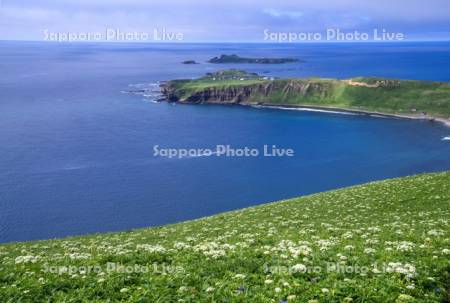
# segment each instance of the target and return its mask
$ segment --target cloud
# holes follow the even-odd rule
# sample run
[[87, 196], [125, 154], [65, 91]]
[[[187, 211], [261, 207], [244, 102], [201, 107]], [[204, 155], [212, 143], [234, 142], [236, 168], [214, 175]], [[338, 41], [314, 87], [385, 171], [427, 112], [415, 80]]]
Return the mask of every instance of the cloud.
[[450, 38], [445, 34], [450, 32], [450, 0], [381, 0], [375, 1], [353, 0], [258, 0], [233, 0], [221, 1], [199, 0], [127, 0], [3, 0], [3, 4], [0, 8], [0, 39], [42, 39], [42, 31], [47, 28], [57, 31], [95, 31], [107, 28], [120, 28], [124, 30], [143, 31], [150, 31], [154, 28], [165, 28], [171, 31], [183, 32], [188, 41], [222, 41], [227, 40], [250, 41], [261, 41], [263, 29], [269, 28], [273, 31], [322, 31], [330, 27], [352, 30], [367, 30], [375, 27], [404, 32], [410, 37], [423, 38], [431, 37]]
[[263, 12], [264, 13], [272, 17], [279, 18], [287, 17], [290, 18], [299, 18], [303, 16], [304, 14], [303, 12], [299, 11], [287, 11], [279, 10], [271, 8], [267, 8], [269, 9], [264, 9]]

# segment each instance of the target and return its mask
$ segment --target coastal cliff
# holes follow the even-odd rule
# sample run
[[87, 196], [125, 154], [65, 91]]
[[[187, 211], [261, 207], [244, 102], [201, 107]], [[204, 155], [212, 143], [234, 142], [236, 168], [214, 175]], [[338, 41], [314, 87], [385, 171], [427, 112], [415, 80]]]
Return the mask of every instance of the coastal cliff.
[[199, 79], [191, 80], [175, 80], [166, 82], [162, 86], [162, 91], [167, 100], [171, 102], [190, 103], [236, 103], [243, 104], [278, 103], [282, 102], [291, 103], [298, 99], [329, 99], [334, 97], [336, 88], [341, 84], [341, 81], [333, 79], [278, 79], [266, 77], [262, 77], [254, 73], [249, 73], [237, 70], [227, 70], [209, 74]]
[[208, 103], [297, 107], [320, 107], [359, 111], [371, 111], [390, 114], [398, 114], [427, 117], [431, 115], [435, 117], [450, 118], [450, 83], [374, 78], [356, 78], [343, 80], [318, 78], [296, 79], [277, 79], [260, 76], [239, 71], [222, 71], [194, 80], [175, 80], [164, 83], [161, 88], [166, 101], [190, 104]]
[[172, 81], [163, 86], [163, 93], [170, 102], [193, 103], [246, 103], [253, 95], [258, 94], [269, 95], [273, 90], [273, 84], [269, 83], [252, 85], [246, 85], [223, 87], [207, 87], [201, 90], [190, 93], [183, 97], [183, 91], [179, 91], [176, 85], [172, 85]]

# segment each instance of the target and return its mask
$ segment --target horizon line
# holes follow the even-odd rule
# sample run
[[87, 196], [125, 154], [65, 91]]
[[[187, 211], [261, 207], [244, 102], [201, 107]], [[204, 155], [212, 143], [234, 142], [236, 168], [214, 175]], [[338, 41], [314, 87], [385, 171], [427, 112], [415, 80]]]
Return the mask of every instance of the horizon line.
[[99, 41], [52, 41], [32, 39], [31, 40], [25, 39], [0, 39], [0, 42], [37, 42], [57, 44], [220, 44], [224, 43], [233, 44], [275, 44], [286, 45], [317, 44], [358, 44], [371, 43], [375, 44], [377, 43], [381, 44], [419, 42], [450, 42], [450, 39], [433, 39], [427, 40], [423, 39], [386, 41], [369, 40], [361, 41], [312, 41], [285, 42], [269, 41], [235, 41], [231, 40], [215, 41], [207, 41], [203, 40], [191, 41]]

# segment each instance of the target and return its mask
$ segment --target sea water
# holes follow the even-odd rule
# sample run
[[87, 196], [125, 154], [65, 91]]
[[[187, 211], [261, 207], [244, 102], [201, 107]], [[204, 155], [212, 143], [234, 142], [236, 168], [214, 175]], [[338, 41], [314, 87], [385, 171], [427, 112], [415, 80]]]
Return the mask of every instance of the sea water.
[[[0, 42], [0, 242], [39, 239], [108, 231], [116, 231], [172, 223], [254, 205], [381, 179], [450, 169], [450, 141], [442, 139], [450, 135], [450, 129], [438, 123], [328, 113], [233, 106], [195, 105], [176, 105], [155, 101], [157, 94], [142, 95], [122, 93], [144, 87], [157, 87], [161, 81], [179, 78], [192, 78], [224, 68], [238, 68], [274, 77], [337, 77], [374, 76], [445, 81], [450, 81], [450, 43], [285, 44], [78, 44], [23, 42]], [[266, 146], [294, 150], [293, 157], [224, 157], [210, 156], [175, 158], [155, 157], [152, 152], [155, 145], [167, 148], [213, 148], [218, 145], [228, 145], [238, 148], [262, 149]], [[307, 61], [303, 63], [273, 65], [217, 65], [205, 63], [208, 59], [221, 54], [235, 54], [252, 57], [294, 57]], [[199, 65], [182, 65], [184, 60], [196, 60]]]

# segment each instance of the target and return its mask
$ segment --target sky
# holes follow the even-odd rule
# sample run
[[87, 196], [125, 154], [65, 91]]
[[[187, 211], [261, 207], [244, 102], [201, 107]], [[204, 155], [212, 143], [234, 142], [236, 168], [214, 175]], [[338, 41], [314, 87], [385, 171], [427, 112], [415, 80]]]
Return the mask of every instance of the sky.
[[[116, 30], [117, 40], [121, 40], [117, 33], [136, 33], [140, 34], [136, 41], [163, 39], [167, 42], [254, 42], [281, 41], [282, 34], [295, 34], [291, 38], [315, 41], [303, 35], [321, 33], [321, 40], [327, 40], [327, 31], [355, 34], [355, 31], [368, 34], [369, 41], [373, 39], [373, 30], [404, 34], [405, 40], [450, 40], [450, 0], [283, 0], [162, 0], [0, 0], [0, 40], [38, 40], [65, 39], [64, 34], [72, 34], [74, 39], [83, 40], [86, 34], [102, 33], [94, 38], [106, 41], [107, 31]], [[111, 40], [115, 40], [113, 34], [109, 32]], [[147, 32], [149, 37], [141, 35]], [[163, 29], [167, 35], [163, 37]]]

